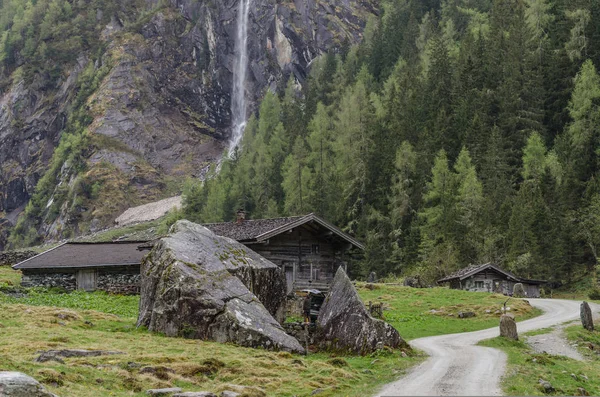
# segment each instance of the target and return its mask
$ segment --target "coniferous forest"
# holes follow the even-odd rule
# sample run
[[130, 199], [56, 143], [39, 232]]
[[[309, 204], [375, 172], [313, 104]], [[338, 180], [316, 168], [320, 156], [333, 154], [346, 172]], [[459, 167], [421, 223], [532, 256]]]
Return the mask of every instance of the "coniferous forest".
[[379, 17], [369, 21], [360, 46], [343, 45], [314, 61], [306, 84], [301, 87], [292, 78], [275, 93], [269, 91], [248, 123], [241, 147], [212, 169], [205, 183], [189, 183], [185, 192], [185, 217], [206, 223], [233, 219], [236, 208], [246, 208], [251, 218], [317, 213], [363, 240], [367, 247], [360, 271], [400, 275], [418, 274], [430, 281], [467, 265], [494, 262], [523, 276], [565, 283], [582, 274], [595, 276], [600, 240], [600, 49], [600, 2], [589, 0], [384, 0]]

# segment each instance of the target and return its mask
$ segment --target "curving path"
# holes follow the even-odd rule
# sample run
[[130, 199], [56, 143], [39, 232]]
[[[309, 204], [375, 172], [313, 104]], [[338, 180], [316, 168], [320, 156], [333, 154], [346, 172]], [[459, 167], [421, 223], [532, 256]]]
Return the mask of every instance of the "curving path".
[[[384, 387], [376, 396], [437, 396], [444, 395], [467, 396], [484, 396], [503, 395], [500, 386], [500, 379], [504, 373], [507, 359], [505, 353], [492, 348], [475, 346], [479, 341], [499, 336], [499, 327], [489, 329], [467, 333], [445, 335], [416, 339], [410, 342], [412, 346], [427, 353], [430, 357], [404, 377]], [[549, 327], [579, 318], [579, 301], [540, 299], [529, 299], [532, 305], [544, 311], [543, 315], [517, 324], [518, 332], [522, 333], [541, 328]], [[591, 304], [595, 316], [600, 306]]]

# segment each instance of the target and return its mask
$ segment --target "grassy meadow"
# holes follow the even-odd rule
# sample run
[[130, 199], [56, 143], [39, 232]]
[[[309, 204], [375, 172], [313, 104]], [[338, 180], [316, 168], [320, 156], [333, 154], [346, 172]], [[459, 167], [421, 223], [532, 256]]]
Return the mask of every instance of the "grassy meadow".
[[[32, 375], [58, 396], [94, 397], [123, 396], [145, 396], [145, 389], [178, 386], [187, 391], [218, 391], [235, 389], [234, 385], [250, 386], [245, 391], [245, 396], [308, 396], [320, 388], [320, 396], [363, 396], [375, 393], [380, 386], [397, 378], [425, 358], [416, 352], [407, 355], [400, 352], [381, 351], [365, 357], [336, 356], [325, 353], [304, 356], [238, 347], [234, 345], [167, 337], [136, 328], [138, 297], [109, 295], [101, 292], [89, 293], [76, 292], [67, 294], [33, 288], [21, 297], [0, 292], [0, 370], [16, 370]], [[498, 325], [498, 315], [494, 314], [505, 300], [503, 296], [450, 290], [440, 288], [419, 290], [392, 285], [378, 284], [371, 286], [358, 282], [358, 290], [364, 300], [384, 303], [384, 318], [397, 328], [407, 340], [422, 336], [476, 330]], [[43, 363], [34, 362], [39, 350], [68, 349], [99, 349], [123, 352], [118, 355], [66, 359], [64, 364], [52, 361]], [[8, 291], [19, 283], [20, 274], [7, 267], [0, 267], [0, 291]], [[519, 319], [529, 318], [537, 312], [524, 302], [511, 299], [508, 304]], [[457, 319], [457, 311], [474, 311], [478, 316], [468, 319]]]

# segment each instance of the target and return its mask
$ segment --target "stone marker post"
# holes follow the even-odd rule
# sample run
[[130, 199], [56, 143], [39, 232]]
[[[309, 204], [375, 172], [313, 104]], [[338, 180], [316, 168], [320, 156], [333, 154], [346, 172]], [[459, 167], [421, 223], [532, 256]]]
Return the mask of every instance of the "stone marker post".
[[500, 336], [515, 340], [518, 340], [518, 335], [516, 323], [513, 317], [508, 315], [502, 315], [500, 319]]
[[589, 304], [585, 301], [581, 303], [580, 308], [580, 315], [583, 327], [587, 330], [589, 331], [593, 331], [594, 330], [594, 326], [592, 312]]

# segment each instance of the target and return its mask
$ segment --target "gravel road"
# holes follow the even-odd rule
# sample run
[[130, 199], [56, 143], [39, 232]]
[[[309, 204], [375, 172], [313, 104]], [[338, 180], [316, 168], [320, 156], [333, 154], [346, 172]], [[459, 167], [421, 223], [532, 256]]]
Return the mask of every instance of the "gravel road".
[[[492, 348], [475, 346], [479, 341], [499, 336], [499, 328], [494, 328], [474, 332], [422, 338], [411, 341], [412, 346], [427, 353], [430, 357], [404, 377], [386, 386], [376, 396], [438, 396], [443, 395], [470, 396], [485, 396], [502, 395], [499, 383], [505, 371], [507, 358], [503, 352]], [[531, 299], [529, 303], [545, 312], [541, 316], [518, 323], [518, 332], [522, 333], [552, 326], [579, 318], [579, 301], [539, 299]], [[600, 305], [591, 305], [596, 317]]]

